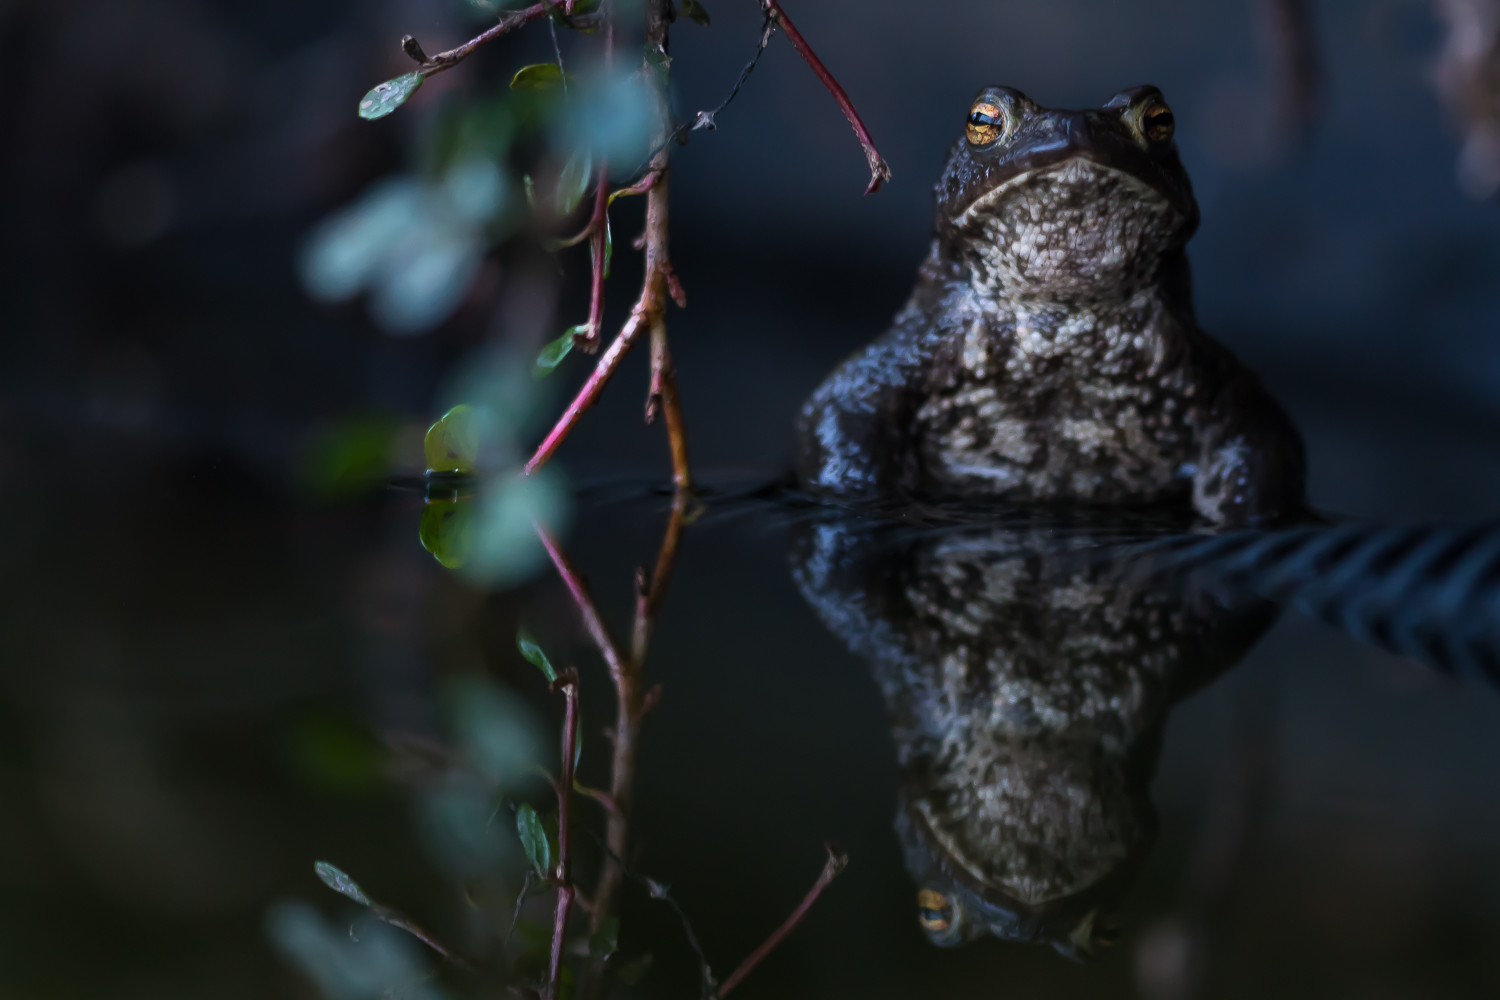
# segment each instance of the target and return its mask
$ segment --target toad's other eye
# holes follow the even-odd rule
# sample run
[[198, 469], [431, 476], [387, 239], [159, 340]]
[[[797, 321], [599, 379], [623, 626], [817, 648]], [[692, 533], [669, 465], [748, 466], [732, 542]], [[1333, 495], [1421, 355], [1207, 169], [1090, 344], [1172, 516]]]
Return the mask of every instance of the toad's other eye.
[[1171, 109], [1164, 103], [1156, 101], [1146, 108], [1142, 116], [1142, 129], [1151, 143], [1164, 144], [1172, 140], [1175, 129], [1175, 120]]
[[999, 138], [1005, 130], [1005, 113], [999, 106], [982, 101], [973, 105], [967, 120], [966, 136], [969, 142], [974, 145], [984, 145], [992, 142]]
[[946, 932], [953, 926], [954, 912], [952, 904], [943, 893], [930, 889], [920, 889], [918, 895], [919, 919], [923, 928], [930, 933], [939, 934]]

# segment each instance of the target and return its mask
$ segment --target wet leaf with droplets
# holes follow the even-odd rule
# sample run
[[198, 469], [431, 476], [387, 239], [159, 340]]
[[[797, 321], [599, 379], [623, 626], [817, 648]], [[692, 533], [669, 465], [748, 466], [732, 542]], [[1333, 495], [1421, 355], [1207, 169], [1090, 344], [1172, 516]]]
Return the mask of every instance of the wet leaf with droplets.
[[364, 906], [374, 905], [361, 888], [351, 877], [329, 862], [319, 861], [314, 865], [316, 874], [323, 883], [335, 891]]
[[382, 83], [371, 89], [359, 102], [359, 116], [367, 120], [377, 120], [390, 114], [406, 102], [421, 85], [424, 78], [420, 71], [414, 71], [405, 75]]

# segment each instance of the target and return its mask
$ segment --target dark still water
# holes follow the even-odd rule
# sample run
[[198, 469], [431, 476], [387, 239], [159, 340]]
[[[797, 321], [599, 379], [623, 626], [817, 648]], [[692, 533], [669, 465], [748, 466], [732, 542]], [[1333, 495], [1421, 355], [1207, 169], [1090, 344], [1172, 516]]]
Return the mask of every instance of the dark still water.
[[[1500, 824], [1500, 696], [1493, 687], [1494, 532], [1310, 528], [1301, 538], [1181, 536], [1170, 524], [925, 516], [884, 523], [724, 490], [690, 509], [643, 671], [643, 688], [661, 685], [637, 732], [628, 860], [634, 873], [669, 886], [720, 982], [792, 912], [818, 875], [830, 840], [850, 859], [807, 917], [735, 990], [747, 996], [1467, 996], [1494, 995]], [[573, 599], [550, 564], [519, 589], [492, 592], [441, 566], [418, 543], [421, 493], [394, 489], [356, 506], [295, 510], [208, 465], [165, 481], [36, 501], [5, 564], [0, 966], [7, 997], [493, 996], [541, 976], [554, 896], [539, 885], [506, 938], [528, 864], [514, 810], [556, 811], [540, 767], [556, 772], [563, 701], [516, 649], [523, 626], [555, 665], [580, 671], [580, 786], [611, 790], [615, 689]], [[585, 490], [563, 544], [627, 657], [639, 564], [650, 572], [673, 515], [671, 498], [632, 483]], [[624, 996], [689, 996], [701, 990], [700, 968], [674, 910], [629, 878], [613, 896], [620, 921], [611, 969]], [[470, 964], [458, 969], [319, 883], [312, 864], [327, 860]], [[573, 877], [588, 898], [604, 865], [605, 807], [578, 793], [572, 797]], [[574, 908], [572, 970], [587, 977], [588, 912]], [[1342, 631], [1265, 598], [1282, 598], [1344, 626]]]

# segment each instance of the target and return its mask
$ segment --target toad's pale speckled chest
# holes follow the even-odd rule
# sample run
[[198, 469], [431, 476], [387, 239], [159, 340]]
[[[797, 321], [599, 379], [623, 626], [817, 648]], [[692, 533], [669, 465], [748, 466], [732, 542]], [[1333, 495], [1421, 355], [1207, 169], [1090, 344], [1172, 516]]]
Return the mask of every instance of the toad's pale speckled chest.
[[950, 353], [955, 363], [937, 368], [913, 417], [915, 443], [931, 481], [944, 490], [967, 495], [1000, 491], [1017, 500], [1038, 500], [1063, 495], [1085, 503], [1181, 501], [1190, 492], [1195, 422], [1201, 419], [1196, 385], [1189, 372], [1176, 364], [1162, 329], [1164, 305], [1147, 291], [1124, 303], [1070, 303], [1065, 309], [1049, 303], [1009, 303], [956, 325], [953, 342], [938, 348]]

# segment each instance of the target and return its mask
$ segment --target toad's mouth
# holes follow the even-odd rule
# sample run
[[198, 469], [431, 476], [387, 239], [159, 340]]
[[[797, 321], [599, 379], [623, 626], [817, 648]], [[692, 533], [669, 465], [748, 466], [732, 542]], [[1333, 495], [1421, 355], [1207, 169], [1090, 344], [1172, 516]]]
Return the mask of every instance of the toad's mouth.
[[1044, 223], [1051, 217], [1061, 219], [1080, 206], [1091, 203], [1108, 212], [1144, 212], [1159, 216], [1169, 213], [1173, 229], [1187, 221], [1181, 210], [1157, 188], [1130, 172], [1105, 164], [1081, 153], [1057, 162], [1022, 171], [980, 195], [954, 217], [954, 227], [962, 229], [983, 218], [1009, 209], [1013, 203], [1025, 203], [1033, 222]]

